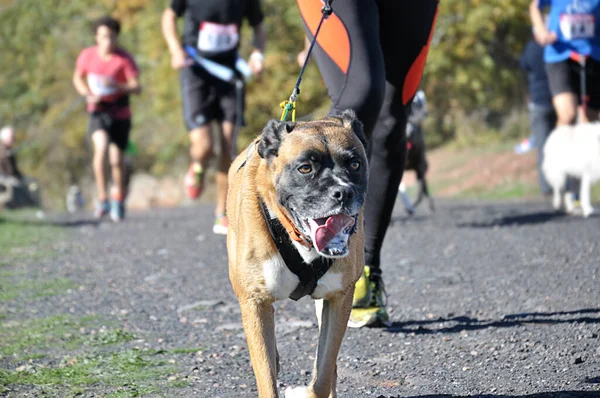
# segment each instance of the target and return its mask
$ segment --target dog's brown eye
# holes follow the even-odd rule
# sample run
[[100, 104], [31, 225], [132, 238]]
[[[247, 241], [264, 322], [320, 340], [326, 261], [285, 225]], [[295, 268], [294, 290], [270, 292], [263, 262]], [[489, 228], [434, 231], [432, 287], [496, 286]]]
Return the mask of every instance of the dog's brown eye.
[[312, 170], [312, 169], [311, 165], [307, 164], [300, 166], [298, 169], [299, 172], [303, 174], [307, 174], [311, 172]]
[[353, 161], [350, 163], [350, 167], [351, 169], [356, 171], [357, 170], [360, 168], [360, 162], [358, 161]]

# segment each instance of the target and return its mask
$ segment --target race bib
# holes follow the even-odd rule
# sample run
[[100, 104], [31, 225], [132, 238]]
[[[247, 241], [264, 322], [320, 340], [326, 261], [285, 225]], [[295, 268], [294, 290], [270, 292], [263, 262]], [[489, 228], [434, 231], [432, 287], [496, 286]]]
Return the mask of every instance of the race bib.
[[229, 24], [225, 25], [211, 22], [202, 22], [199, 29], [198, 48], [200, 51], [217, 53], [224, 52], [234, 49], [238, 46], [239, 39], [238, 25], [234, 24]]
[[568, 40], [579, 39], [585, 39], [594, 37], [595, 31], [595, 17], [591, 14], [562, 14], [560, 17], [560, 27], [563, 37]]
[[90, 89], [93, 94], [97, 96], [109, 96], [117, 93], [117, 89], [114, 81], [111, 77], [97, 74], [91, 73], [87, 75], [87, 82]]

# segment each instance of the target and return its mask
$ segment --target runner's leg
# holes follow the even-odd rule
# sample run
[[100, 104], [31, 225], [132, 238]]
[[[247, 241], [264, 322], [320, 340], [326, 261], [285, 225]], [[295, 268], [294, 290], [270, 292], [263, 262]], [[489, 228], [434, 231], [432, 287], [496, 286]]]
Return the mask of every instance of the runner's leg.
[[93, 158], [93, 167], [98, 197], [100, 201], [104, 201], [108, 199], [107, 190], [107, 181], [105, 173], [105, 168], [107, 157], [108, 145], [109, 141], [107, 132], [104, 130], [97, 130], [92, 133], [92, 139], [94, 151]]
[[398, 187], [402, 178], [406, 156], [406, 138], [405, 133], [410, 104], [419, 86], [428, 51], [429, 43], [432, 36], [438, 0], [422, 0], [418, 2], [401, 2], [390, 0], [380, 1], [380, 41], [383, 53], [386, 76], [385, 94], [383, 103], [371, 140], [372, 146], [370, 164], [369, 191], [365, 205], [365, 260], [374, 275], [380, 272], [380, 252], [390, 221], [397, 195]]

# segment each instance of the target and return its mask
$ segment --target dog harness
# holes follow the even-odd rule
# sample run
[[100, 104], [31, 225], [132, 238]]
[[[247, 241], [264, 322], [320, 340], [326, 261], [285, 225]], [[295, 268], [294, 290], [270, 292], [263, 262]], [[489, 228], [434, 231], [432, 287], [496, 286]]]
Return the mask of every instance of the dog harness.
[[280, 254], [289, 270], [299, 278], [299, 284], [289, 296], [291, 299], [296, 301], [305, 296], [313, 293], [317, 285], [318, 281], [330, 268], [334, 260], [320, 256], [311, 263], [307, 264], [293, 244], [286, 229], [280, 221], [276, 218], [271, 218], [267, 209], [263, 201], [259, 198], [260, 207], [271, 236]]

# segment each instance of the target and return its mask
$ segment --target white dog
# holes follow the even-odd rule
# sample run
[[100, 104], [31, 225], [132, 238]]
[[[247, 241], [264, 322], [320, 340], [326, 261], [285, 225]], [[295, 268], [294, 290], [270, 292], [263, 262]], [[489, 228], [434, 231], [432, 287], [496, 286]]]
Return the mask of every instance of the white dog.
[[594, 210], [591, 204], [590, 195], [591, 184], [600, 179], [600, 123], [591, 123], [572, 126], [562, 126], [555, 129], [546, 141], [544, 148], [544, 158], [542, 169], [547, 180], [553, 189], [553, 207], [558, 210], [561, 205], [561, 194], [564, 194], [565, 210], [569, 213], [573, 213], [574, 207], [572, 195], [565, 191], [565, 184], [568, 176], [577, 178], [581, 180], [580, 191], [581, 206], [584, 217], [588, 217]]

